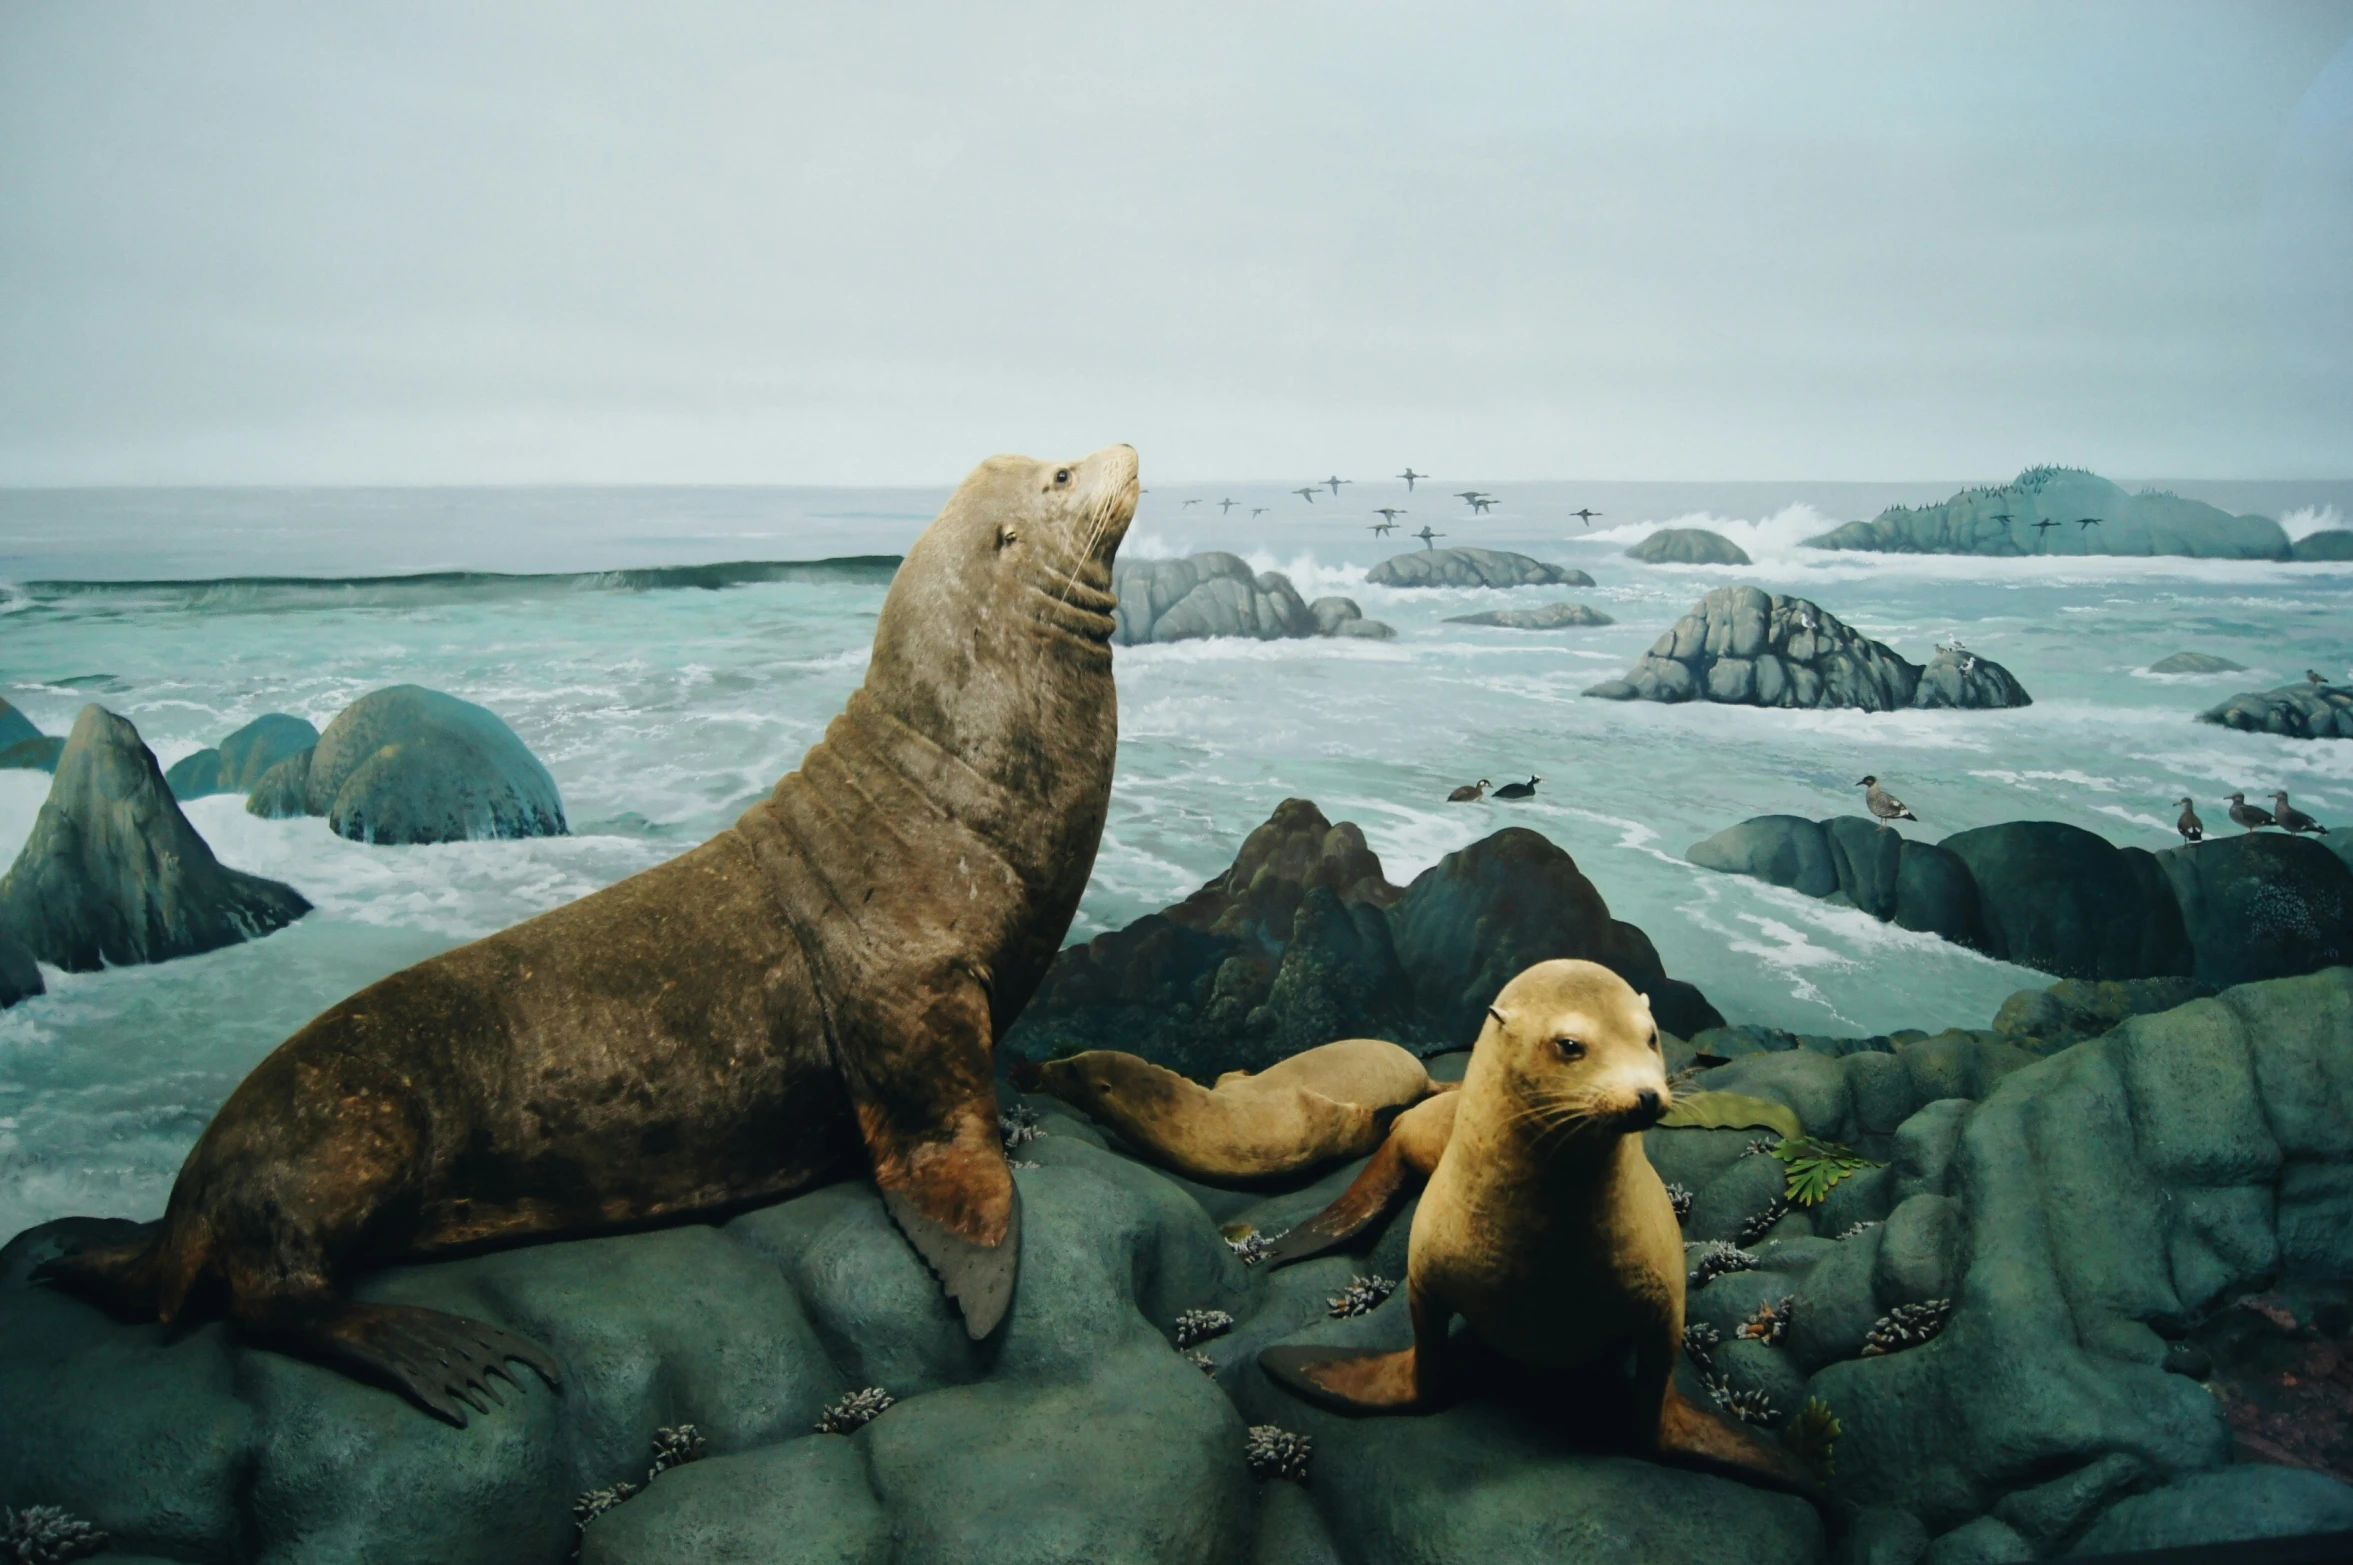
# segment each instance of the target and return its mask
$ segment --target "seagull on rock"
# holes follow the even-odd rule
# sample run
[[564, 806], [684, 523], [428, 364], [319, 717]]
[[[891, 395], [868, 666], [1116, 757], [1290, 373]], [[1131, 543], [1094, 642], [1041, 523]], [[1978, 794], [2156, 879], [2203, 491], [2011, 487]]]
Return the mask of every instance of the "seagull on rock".
[[1872, 815], [1881, 820], [1918, 820], [1917, 816], [1901, 801], [1881, 788], [1876, 776], [1867, 776], [1856, 785], [1866, 788], [1866, 805]]
[[2286, 791], [2272, 793], [2275, 806], [2274, 819], [2278, 826], [2291, 834], [2313, 833], [2327, 835], [2327, 828], [2312, 817], [2291, 806]]
[[2231, 801], [2228, 814], [2231, 821], [2251, 833], [2261, 828], [2274, 826], [2278, 824], [2272, 814], [2260, 807], [2246, 804], [2243, 793], [2233, 792], [2226, 797]]
[[1488, 779], [1481, 779], [1476, 784], [1459, 786], [1452, 790], [1448, 796], [1448, 803], [1476, 802], [1482, 799], [1491, 784]]
[[2181, 807], [2181, 813], [2177, 821], [2177, 830], [2187, 844], [2195, 845], [2201, 842], [2205, 833], [2202, 822], [2195, 812], [2192, 799], [2185, 797], [2178, 801]]

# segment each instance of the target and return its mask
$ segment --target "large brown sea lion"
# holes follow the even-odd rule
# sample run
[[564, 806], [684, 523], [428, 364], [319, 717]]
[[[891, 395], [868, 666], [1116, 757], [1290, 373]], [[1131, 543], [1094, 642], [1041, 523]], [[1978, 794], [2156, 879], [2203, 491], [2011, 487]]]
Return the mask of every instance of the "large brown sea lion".
[[1089, 877], [1106, 813], [1116, 741], [1110, 567], [1138, 497], [1135, 451], [1118, 445], [1071, 463], [994, 457], [971, 474], [907, 554], [884, 601], [866, 680], [797, 769], [726, 831], [678, 858], [530, 921], [394, 974], [326, 1011], [277, 1048], [234, 1090], [189, 1155], [151, 1239], [61, 1258], [46, 1276], [122, 1313], [166, 1320], [221, 1309], [254, 1340], [388, 1384], [459, 1425], [511, 1357], [556, 1380], [545, 1354], [499, 1329], [424, 1308], [352, 1301], [340, 1286], [364, 1268], [529, 1239], [610, 1231], [769, 1199], [869, 1169], [895, 1219], [956, 1300], [975, 1339], [993, 1330], [1009, 1304], [1019, 1247], [1017, 1195], [1002, 1153], [991, 1053], [1059, 947]]
[[[1379, 1187], [1398, 1188], [1442, 1139], [1410, 1231], [1407, 1291], [1415, 1344], [1393, 1353], [1278, 1346], [1259, 1355], [1267, 1373], [1314, 1403], [1353, 1413], [1433, 1410], [1450, 1397], [1448, 1327], [1459, 1313], [1485, 1348], [1516, 1365], [1545, 1374], [1601, 1369], [1632, 1359], [1630, 1446], [1655, 1455], [1743, 1473], [1803, 1491], [1811, 1480], [1793, 1458], [1685, 1401], [1671, 1380], [1683, 1333], [1685, 1276], [1681, 1231], [1666, 1190], [1642, 1149], [1641, 1134], [1672, 1102], [1648, 1002], [1607, 967], [1559, 959], [1527, 968], [1502, 989], [1477, 1042], [1461, 1090], [1399, 1117], [1392, 1174], [1375, 1173], [1380, 1156], [1334, 1208], [1376, 1206]], [[1318, 1248], [1355, 1219], [1329, 1210], [1308, 1225]]]
[[1396, 1109], [1424, 1100], [1434, 1089], [1422, 1060], [1394, 1043], [1376, 1039], [1344, 1039], [1290, 1056], [1260, 1073], [1227, 1072], [1212, 1089], [1133, 1054], [1106, 1050], [1086, 1051], [1040, 1064], [1016, 1064], [1012, 1072], [1015, 1086], [1060, 1097], [1114, 1130], [1142, 1155], [1187, 1177], [1214, 1183], [1245, 1182], [1284, 1175], [1322, 1163], [1361, 1156], [1379, 1144]]

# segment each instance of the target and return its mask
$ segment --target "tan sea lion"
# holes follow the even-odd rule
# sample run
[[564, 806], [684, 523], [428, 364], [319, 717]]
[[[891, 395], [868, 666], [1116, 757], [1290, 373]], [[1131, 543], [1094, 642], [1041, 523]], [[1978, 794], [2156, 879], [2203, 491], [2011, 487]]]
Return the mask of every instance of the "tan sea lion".
[[1117, 445], [1071, 463], [996, 456], [975, 469], [909, 551], [886, 596], [865, 681], [799, 767], [729, 829], [680, 857], [539, 917], [395, 974], [320, 1014], [258, 1065], [224, 1103], [186, 1160], [159, 1228], [146, 1241], [60, 1258], [44, 1275], [122, 1313], [166, 1320], [222, 1309], [251, 1339], [391, 1385], [458, 1425], [510, 1358], [557, 1378], [546, 1354], [498, 1329], [419, 1307], [354, 1302], [341, 1288], [356, 1271], [509, 1242], [605, 1232], [767, 1200], [870, 1171], [895, 1219], [956, 1300], [975, 1339], [991, 1331], [1009, 1306], [1019, 1248], [1019, 1210], [998, 1127], [992, 1052], [1058, 949], [1090, 874], [1107, 808], [1116, 742], [1111, 564], [1137, 503], [1137, 454]]
[[1643, 1151], [1641, 1135], [1672, 1101], [1648, 1002], [1605, 966], [1555, 959], [1528, 968], [1503, 987], [1477, 1040], [1461, 1091], [1398, 1119], [1410, 1143], [1393, 1154], [1400, 1165], [1428, 1157], [1430, 1142], [1445, 1137], [1410, 1229], [1407, 1289], [1415, 1344], [1391, 1354], [1299, 1346], [1266, 1349], [1258, 1360], [1269, 1375], [1314, 1403], [1352, 1413], [1432, 1410], [1449, 1399], [1447, 1329], [1459, 1313], [1485, 1348], [1535, 1372], [1601, 1370], [1633, 1357], [1631, 1446], [1652, 1454], [1740, 1472], [1802, 1490], [1810, 1480], [1793, 1458], [1683, 1400], [1671, 1379], [1683, 1332], [1685, 1275], [1681, 1231], [1665, 1188]]
[[1226, 1072], [1213, 1089], [1131, 1054], [1105, 1050], [1087, 1051], [1034, 1066], [1023, 1061], [1012, 1069], [1015, 1086], [1057, 1096], [1113, 1129], [1142, 1155], [1188, 1177], [1219, 1184], [1275, 1177], [1326, 1162], [1361, 1156], [1381, 1143], [1394, 1110], [1426, 1098], [1434, 1090], [1422, 1060], [1395, 1044], [1375, 1039], [1347, 1039], [1304, 1051], [1258, 1073]]

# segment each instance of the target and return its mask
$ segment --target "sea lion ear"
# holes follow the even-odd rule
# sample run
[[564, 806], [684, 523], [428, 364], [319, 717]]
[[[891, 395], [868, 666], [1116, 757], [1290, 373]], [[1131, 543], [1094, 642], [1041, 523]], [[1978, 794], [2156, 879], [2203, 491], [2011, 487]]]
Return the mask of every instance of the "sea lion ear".
[[1638, 1000], [1646, 1010], [1651, 1009], [1651, 1001], [1649, 996], [1645, 993], [1638, 992], [1637, 997]]
[[986, 1337], [1002, 1320], [1011, 1302], [1020, 1248], [1018, 1196], [1003, 1154], [991, 1049], [993, 1033], [988, 992], [970, 972], [950, 970], [931, 983], [908, 985], [859, 1030], [835, 1039], [845, 1081], [885, 1208], [961, 1309], [971, 1338]]
[[1491, 1004], [1486, 1008], [1488, 1016], [1492, 1018], [1499, 1027], [1509, 1027], [1508, 1018], [1495, 1006]]

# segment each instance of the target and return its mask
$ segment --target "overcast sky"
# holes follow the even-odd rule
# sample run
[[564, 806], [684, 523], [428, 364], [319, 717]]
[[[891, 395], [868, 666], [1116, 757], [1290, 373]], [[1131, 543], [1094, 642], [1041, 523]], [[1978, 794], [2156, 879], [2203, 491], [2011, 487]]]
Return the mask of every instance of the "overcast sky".
[[0, 484], [630, 481], [880, 483], [950, 481], [991, 450], [1070, 453], [1128, 439], [1164, 479], [1429, 470], [1494, 478], [1980, 478], [2051, 460], [2136, 476], [2353, 476], [2353, 4], [1889, 5], [1032, 4], [127, 4], [0, 0]]

